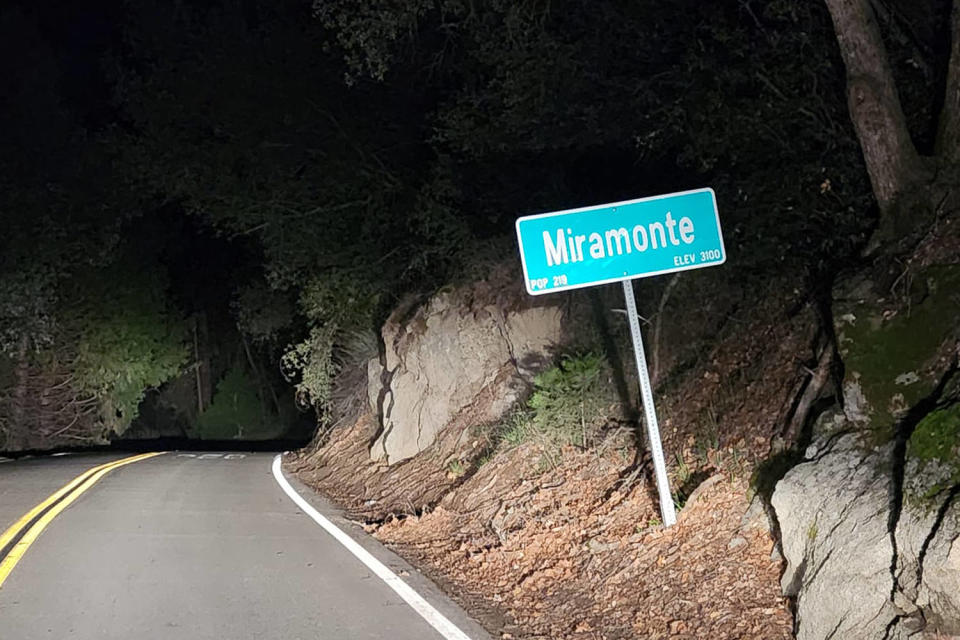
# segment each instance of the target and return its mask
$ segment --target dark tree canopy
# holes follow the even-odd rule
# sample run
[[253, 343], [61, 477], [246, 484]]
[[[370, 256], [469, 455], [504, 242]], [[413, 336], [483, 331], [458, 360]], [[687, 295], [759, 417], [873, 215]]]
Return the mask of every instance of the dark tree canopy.
[[[178, 2], [102, 0], [80, 16], [50, 2], [15, 2], [0, 9], [0, 64], [6, 84], [0, 103], [6, 133], [0, 137], [0, 348], [4, 359], [0, 438], [14, 439], [13, 423], [33, 411], [26, 385], [47, 389], [65, 381], [84, 417], [64, 431], [80, 439], [127, 428], [147, 390], [206, 366], [208, 379], [196, 374], [199, 396], [212, 395], [216, 380], [245, 371], [275, 411], [283, 384], [264, 373], [281, 369], [298, 387], [300, 401], [325, 415], [338, 363], [405, 293], [422, 293], [476, 274], [513, 253], [512, 224], [517, 215], [711, 185], [720, 201], [733, 278], [762, 278], [789, 268], [821, 282], [858, 255], [888, 202], [875, 166], [861, 154], [863, 127], [848, 116], [846, 85], [853, 61], [836, 8], [870, 3], [644, 1], [364, 0]], [[953, 138], [956, 73], [946, 73], [950, 38], [935, 26], [944, 7], [889, 2], [875, 24], [890, 53], [884, 72], [899, 83], [904, 137], [887, 139], [927, 152]], [[205, 357], [196, 337], [207, 326], [223, 338]], [[93, 361], [90, 348], [115, 323], [137, 329], [111, 333]], [[936, 95], [945, 85], [947, 113], [939, 122]]]

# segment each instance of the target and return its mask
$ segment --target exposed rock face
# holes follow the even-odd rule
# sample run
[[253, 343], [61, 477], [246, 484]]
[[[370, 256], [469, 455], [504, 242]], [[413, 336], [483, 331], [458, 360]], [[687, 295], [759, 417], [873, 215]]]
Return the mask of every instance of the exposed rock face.
[[860, 639], [960, 636], [960, 419], [960, 266], [956, 252], [925, 252], [912, 259], [889, 291], [865, 279], [846, 281], [835, 294], [834, 316], [838, 350], [844, 364], [843, 407], [822, 416], [814, 427], [815, 443], [808, 448], [805, 462], [793, 468], [777, 485], [771, 501], [778, 517], [787, 568], [782, 579], [783, 593], [796, 597], [797, 636], [800, 640], [829, 638]]
[[523, 298], [516, 282], [502, 286], [486, 281], [463, 288], [438, 294], [411, 314], [409, 307], [396, 310], [384, 325], [382, 335], [385, 348], [383, 363], [371, 362], [369, 369], [369, 394], [373, 413], [381, 417], [382, 430], [370, 449], [373, 459], [392, 464], [412, 457], [432, 445], [440, 433], [449, 427], [465, 432], [465, 427], [497, 420], [518, 400], [536, 372], [552, 360], [552, 355], [562, 336], [563, 313], [558, 306], [541, 306]]
[[[781, 582], [785, 594], [797, 597], [797, 640], [833, 638], [856, 639], [907, 638], [921, 630], [943, 634], [960, 634], [960, 503], [949, 490], [936, 499], [919, 500], [907, 493], [897, 515], [895, 475], [890, 473], [894, 444], [868, 450], [857, 434], [847, 434], [831, 442], [812, 446], [807, 453], [809, 461], [794, 467], [777, 486], [772, 502], [779, 519], [782, 547], [787, 566]], [[897, 516], [893, 534], [892, 514]]]
[[[888, 447], [865, 457], [854, 435], [840, 438], [830, 452], [793, 468], [776, 487], [772, 500], [780, 525], [782, 550], [787, 564], [781, 583], [784, 594], [797, 598], [797, 640], [822, 640], [826, 638], [883, 638], [888, 623], [898, 614], [890, 601], [891, 586], [892, 540], [887, 530], [891, 477], [878, 471], [891, 454]], [[816, 455], [816, 446], [809, 449], [807, 455]]]
[[[908, 454], [904, 475], [904, 493], [905, 507], [896, 525], [897, 556], [895, 601], [905, 613], [921, 620], [942, 636], [960, 637], [960, 501], [957, 496], [960, 492], [960, 479], [954, 466], [935, 459], [923, 460], [915, 452]], [[955, 461], [960, 442], [953, 442], [952, 455]], [[957, 426], [960, 427], [960, 412], [957, 412]]]

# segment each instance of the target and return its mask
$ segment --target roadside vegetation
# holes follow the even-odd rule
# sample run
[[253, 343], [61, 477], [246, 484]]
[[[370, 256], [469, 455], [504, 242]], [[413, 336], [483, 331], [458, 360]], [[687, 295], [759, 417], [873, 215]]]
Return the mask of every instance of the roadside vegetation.
[[[301, 416], [315, 438], [297, 461], [306, 479], [341, 501], [373, 532], [406, 550], [500, 616], [504, 636], [611, 637], [789, 637], [794, 630], [764, 509], [777, 482], [802, 459], [817, 430], [856, 428], [892, 450], [893, 492], [948, 507], [960, 492], [956, 439], [960, 430], [956, 327], [960, 305], [956, 211], [960, 210], [960, 11], [938, 2], [843, 0], [704, 1], [361, 0], [176, 2], [107, 0], [72, 10], [98, 15], [81, 52], [65, 48], [49, 3], [16, 0], [0, 12], [0, 70], [10, 91], [0, 101], [0, 215], [0, 451], [98, 443], [127, 434], [225, 438], [279, 437]], [[478, 312], [522, 308], [513, 224], [519, 215], [707, 186], [716, 190], [729, 261], [720, 270], [637, 284], [676, 502], [692, 525], [666, 536], [653, 506], [632, 374], [609, 291], [559, 297], [557, 307], [593, 311], [589, 333], [543, 364], [522, 393], [501, 389], [512, 406], [503, 419], [470, 421], [422, 456], [371, 460], [371, 442], [384, 433], [383, 405], [369, 396], [390, 386], [383, 329], [389, 318], [410, 340], [427, 333], [430, 319], [416, 315], [423, 303], [509, 268], [516, 289], [458, 302]], [[826, 527], [803, 523], [811, 550], [829, 535]], [[883, 498], [894, 506], [886, 526], [895, 535], [902, 500]], [[715, 617], [703, 616], [704, 605], [722, 601]], [[522, 368], [511, 355], [504, 377]]]
[[563, 447], [570, 446], [585, 450], [594, 443], [598, 433], [610, 418], [612, 409], [618, 401], [612, 379], [612, 369], [604, 356], [594, 352], [563, 355], [558, 364], [535, 376], [531, 396], [508, 414], [503, 422], [479, 429], [487, 443], [480, 459], [487, 459], [495, 451], [533, 442], [542, 448], [543, 465], [554, 466]]
[[[510, 229], [516, 215], [710, 184], [719, 194], [732, 269], [747, 280], [793, 268], [818, 283], [861, 246], [874, 220], [866, 171], [846, 114], [841, 63], [825, 6], [782, 2], [751, 10], [736, 5], [618, 4], [569, 3], [562, 11], [537, 2], [468, 5], [419, 1], [400, 5], [323, 2], [314, 11], [292, 2], [181, 6], [176, 12], [160, 2], [104, 7], [109, 19], [83, 58], [101, 92], [87, 101], [70, 100], [56, 42], [43, 29], [43, 6], [17, 2], [0, 17], [6, 75], [18, 92], [1, 108], [12, 135], [3, 138], [1, 208], [8, 223], [2, 242], [0, 348], [6, 362], [0, 412], [6, 441], [57, 442], [24, 426], [39, 420], [28, 385], [52, 389], [74, 373], [73, 360], [58, 358], [65, 377], [27, 375], [53, 354], [75, 352], [79, 335], [99, 322], [92, 315], [72, 317], [68, 294], [81, 273], [95, 267], [103, 287], [89, 293], [96, 306], [112, 308], [125, 254], [141, 254], [144, 277], [160, 284], [156, 324], [181, 343], [163, 354], [138, 339], [108, 357], [107, 369], [142, 367], [119, 402], [132, 405], [151, 388], [201, 372], [197, 397], [177, 399], [193, 425], [245, 344], [262, 376], [253, 375], [264, 396], [282, 396], [292, 383], [297, 404], [322, 422], [337, 423], [330, 406], [343, 348], [357, 332], [373, 332], [399, 300], [471, 277], [513, 250]], [[125, 406], [119, 419], [107, 399], [66, 432], [76, 443], [123, 431], [135, 413]], [[179, 249], [169, 244], [174, 236], [195, 238]], [[59, 331], [69, 317], [81, 330]], [[189, 274], [173, 264], [193, 264]]]
[[[830, 285], [869, 250], [886, 265], [950, 204], [952, 168], [951, 142], [959, 122], [949, 101], [938, 114], [941, 85], [956, 78], [945, 46], [916, 47], [946, 38], [937, 7], [884, 9], [882, 33], [857, 18], [845, 3], [603, 3], [493, 2], [478, 6], [456, 2], [358, 3], [353, 0], [263, 2], [236, 4], [107, 3], [99, 9], [107, 19], [83, 56], [93, 93], [79, 100], [42, 6], [18, 1], [0, 16], [3, 72], [17, 91], [0, 108], [10, 133], [0, 141], [0, 209], [8, 223], [0, 246], [0, 447], [93, 443], [128, 431], [146, 402], [173, 409], [186, 433], [240, 431], [255, 412], [263, 424], [280, 424], [293, 405], [327, 430], [356, 416], [358, 384], [339, 381], [375, 354], [377, 329], [397, 304], [476, 277], [513, 252], [512, 221], [521, 214], [708, 185], [718, 193], [728, 254], [725, 276], [747, 289], [770, 290], [788, 273], [796, 310], [811, 302], [825, 331], [804, 366], [814, 373], [820, 396], [836, 363], [821, 355], [833, 352]], [[541, 441], [548, 467], [558, 446], [590, 447], [601, 424], [610, 365], [584, 351], [540, 376], [530, 399], [488, 437], [494, 442]], [[863, 72], [887, 89], [891, 147], [869, 145], [870, 113], [848, 109], [846, 75]], [[750, 310], [728, 308], [712, 319], [703, 311], [714, 292], [676, 293], [705, 324], [747, 320]], [[871, 65], [837, 42], [836, 32], [862, 35], [887, 64]], [[257, 391], [258, 407], [225, 406], [240, 369]], [[800, 397], [799, 413], [781, 436], [786, 447], [800, 440], [815, 400]], [[650, 284], [641, 311], [662, 321], [663, 285]], [[679, 365], [691, 368], [712, 340], [706, 334]], [[664, 384], [680, 369], [657, 365]], [[686, 457], [675, 461], [682, 475], [696, 463]], [[374, 336], [357, 352], [356, 336]]]

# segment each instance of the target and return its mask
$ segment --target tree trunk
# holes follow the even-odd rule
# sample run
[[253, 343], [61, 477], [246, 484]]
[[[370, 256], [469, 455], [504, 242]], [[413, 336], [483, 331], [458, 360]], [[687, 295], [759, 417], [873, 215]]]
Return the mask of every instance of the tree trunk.
[[204, 397], [201, 372], [202, 362], [199, 351], [198, 326], [198, 318], [194, 315], [193, 322], [193, 344], [194, 350], [195, 372], [196, 392], [198, 417], [204, 413]]
[[24, 334], [19, 340], [17, 357], [14, 374], [15, 384], [11, 402], [10, 421], [5, 447], [10, 450], [16, 450], [22, 447], [28, 441], [27, 434], [29, 427], [27, 423], [27, 398], [29, 382], [30, 365], [29, 358], [29, 338]]
[[848, 107], [863, 152], [874, 193], [881, 212], [881, 227], [890, 223], [883, 219], [898, 216], [901, 209], [895, 206], [899, 197], [906, 192], [914, 190], [924, 182], [924, 165], [910, 137], [888, 57], [874, 13], [868, 0], [825, 0], [832, 19], [847, 73]]
[[939, 122], [939, 127], [936, 145], [937, 154], [946, 162], [953, 163], [960, 160], [960, 8], [959, 3], [954, 5], [951, 14], [951, 48], [946, 78], [944, 100]]

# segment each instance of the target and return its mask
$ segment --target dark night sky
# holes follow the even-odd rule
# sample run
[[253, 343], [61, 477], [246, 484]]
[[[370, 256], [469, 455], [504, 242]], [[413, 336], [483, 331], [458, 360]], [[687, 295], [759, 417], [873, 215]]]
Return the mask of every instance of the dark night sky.
[[85, 126], [96, 129], [108, 124], [116, 115], [110, 104], [111, 90], [103, 69], [104, 57], [118, 54], [121, 50], [122, 38], [120, 27], [124, 9], [123, 3], [107, 0], [79, 3], [65, 1], [43, 0], [39, 2], [19, 2], [21, 10], [29, 14], [35, 12], [40, 33], [56, 54], [61, 73], [61, 91], [65, 104], [75, 111]]

